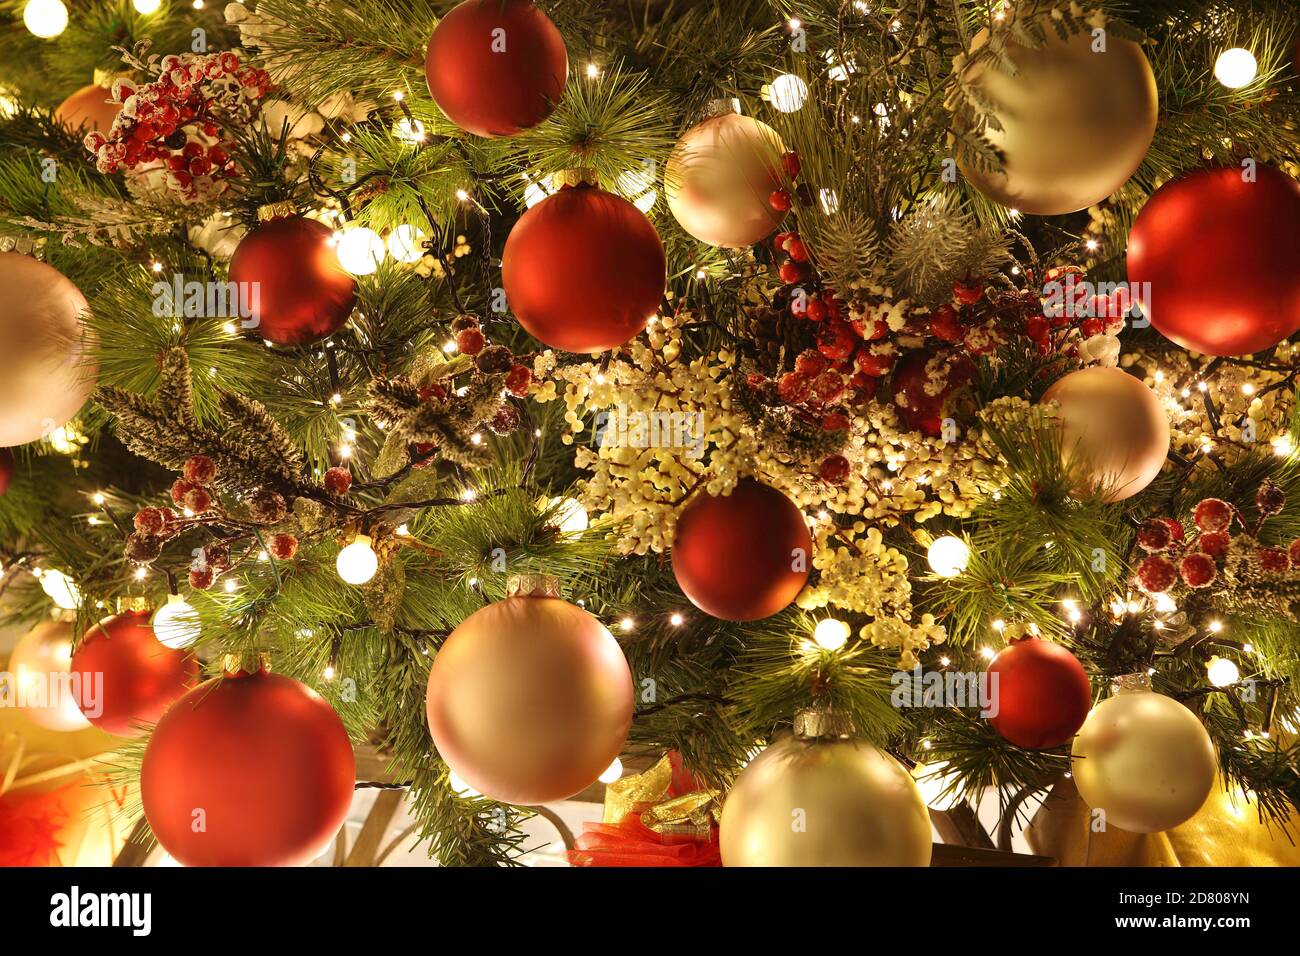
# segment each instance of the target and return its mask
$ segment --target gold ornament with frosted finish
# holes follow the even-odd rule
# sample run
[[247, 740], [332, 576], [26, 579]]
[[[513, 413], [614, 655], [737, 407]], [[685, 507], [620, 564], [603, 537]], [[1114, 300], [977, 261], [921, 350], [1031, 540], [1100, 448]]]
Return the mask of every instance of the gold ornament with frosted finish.
[[80, 409], [93, 389], [97, 368], [88, 355], [92, 339], [79, 317], [89, 309], [83, 295], [71, 281], [47, 264], [16, 252], [0, 252], [0, 288], [5, 291], [0, 307], [0, 447], [16, 446], [41, 439], [68, 422]]
[[773, 210], [769, 202], [770, 193], [781, 186], [780, 158], [785, 149], [777, 133], [762, 121], [734, 112], [721, 112], [700, 122], [681, 137], [669, 158], [665, 172], [665, 194], [672, 214], [687, 233], [710, 245], [726, 248], [745, 248], [762, 240], [777, 228], [784, 214]]
[[[1004, 153], [1003, 172], [984, 171], [964, 159], [958, 162], [963, 175], [984, 195], [1006, 207], [1033, 215], [1055, 215], [1079, 211], [1110, 196], [1131, 177], [1147, 153], [1156, 129], [1158, 100], [1154, 73], [1139, 45], [1108, 32], [1095, 39], [1093, 31], [1080, 31], [1063, 41], [1051, 26], [1046, 26], [1046, 43], [1037, 51], [1007, 39], [1006, 53], [1019, 70], [1015, 77], [999, 70], [981, 57], [967, 65], [963, 79], [996, 105], [994, 113], [1003, 129], [987, 128], [984, 135]], [[990, 32], [984, 28], [972, 39], [972, 54], [988, 42]], [[1104, 52], [1094, 52], [1094, 46], [1104, 40]]]
[[720, 847], [724, 867], [804, 866], [929, 866], [932, 844], [928, 809], [914, 780], [899, 763], [864, 740], [840, 734], [836, 721], [820, 719], [799, 722], [806, 733], [825, 733], [819, 737], [790, 735], [773, 743], [745, 768], [726, 797], [720, 821]]
[[1169, 697], [1152, 691], [1147, 675], [1129, 675], [1122, 679], [1117, 693], [1094, 707], [1077, 734], [1072, 747], [1072, 773], [1081, 798], [1095, 811], [1104, 811], [1105, 825], [1138, 834], [1166, 831], [1192, 818], [1206, 801], [1216, 780], [1217, 760], [1213, 743], [1199, 719], [1187, 707]]
[[78, 705], [70, 675], [72, 654], [73, 632], [71, 619], [51, 619], [40, 623], [17, 642], [6, 668], [13, 676], [13, 690], [21, 711], [26, 718], [46, 729], [63, 732], [81, 730], [91, 726]]

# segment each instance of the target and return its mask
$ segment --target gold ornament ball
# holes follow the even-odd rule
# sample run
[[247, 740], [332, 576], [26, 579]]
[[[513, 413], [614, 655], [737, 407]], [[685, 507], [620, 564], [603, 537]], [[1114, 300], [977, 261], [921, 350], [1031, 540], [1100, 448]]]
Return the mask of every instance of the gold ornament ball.
[[671, 212], [684, 230], [696, 239], [723, 248], [745, 248], [762, 240], [778, 226], [784, 215], [772, 209], [769, 200], [770, 193], [781, 186], [780, 159], [785, 149], [777, 133], [761, 121], [738, 113], [727, 113], [706, 119], [689, 130], [679, 140], [669, 158], [665, 172], [665, 192]]
[[1167, 415], [1156, 396], [1142, 381], [1117, 368], [1095, 367], [1069, 373], [1051, 386], [1043, 396], [1043, 403], [1056, 402], [1062, 436], [1061, 453], [1068, 466], [1077, 469], [1086, 484], [1112, 503], [1140, 493], [1158, 475], [1167, 458], [1170, 445], [1170, 428]]
[[1167, 830], [1189, 820], [1203, 806], [1214, 785], [1217, 764], [1214, 745], [1199, 719], [1187, 707], [1167, 696], [1147, 690], [1122, 692], [1098, 704], [1088, 715], [1072, 746], [1072, 770], [1079, 794], [1092, 809], [1105, 811], [1105, 825], [1136, 833], [1149, 833]]
[[54, 118], [72, 132], [97, 130], [107, 135], [123, 104], [111, 100], [111, 91], [98, 84], [90, 84], [77, 90], [64, 100], [55, 111]]
[[726, 797], [720, 823], [720, 847], [724, 867], [808, 866], [929, 866], [932, 845], [931, 826], [925, 802], [915, 781], [899, 763], [863, 739], [807, 740], [791, 735], [772, 744], [745, 768]]
[[14, 446], [40, 439], [72, 418], [83, 406], [93, 387], [97, 368], [87, 355], [92, 341], [79, 316], [88, 310], [86, 301], [74, 284], [52, 267], [28, 256], [12, 252], [0, 252], [0, 288], [5, 292], [0, 307], [0, 447]]
[[600, 622], [581, 609], [557, 597], [519, 595], [485, 606], [463, 621], [438, 650], [428, 679], [427, 716], [435, 746], [452, 771], [476, 791], [506, 804], [531, 805], [567, 798], [593, 784], [618, 756], [631, 725], [634, 689], [630, 669], [616, 640]]
[[77, 696], [70, 681], [73, 634], [71, 621], [49, 620], [41, 623], [19, 640], [10, 657], [7, 669], [13, 676], [13, 691], [23, 715], [40, 726], [53, 731], [78, 731], [91, 726], [77, 703]]
[[[1108, 32], [1095, 40], [1091, 31], [1082, 31], [1063, 41], [1051, 25], [1041, 21], [1047, 38], [1041, 49], [1026, 48], [1007, 37], [1005, 51], [1019, 71], [1014, 77], [981, 59], [968, 65], [964, 79], [997, 107], [993, 112], [1003, 129], [986, 128], [986, 137], [1004, 153], [1003, 172], [988, 172], [965, 161], [959, 163], [963, 175], [984, 195], [1008, 208], [1039, 216], [1072, 213], [1105, 199], [1126, 182], [1144, 159], [1156, 130], [1158, 99], [1154, 73], [1139, 45]], [[972, 40], [972, 53], [989, 42], [989, 30], [983, 29]], [[1104, 41], [1104, 51], [1094, 52], [1094, 46]]]

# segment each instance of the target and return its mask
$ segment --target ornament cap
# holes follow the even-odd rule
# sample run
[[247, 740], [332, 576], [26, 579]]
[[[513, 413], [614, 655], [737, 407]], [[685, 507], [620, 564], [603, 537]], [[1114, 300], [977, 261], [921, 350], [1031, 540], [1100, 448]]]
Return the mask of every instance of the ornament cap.
[[851, 714], [846, 711], [836, 710], [829, 707], [820, 706], [800, 709], [794, 716], [794, 734], [803, 739], [847, 739], [855, 736], [855, 726]]
[[259, 222], [264, 223], [276, 219], [286, 218], [295, 215], [295, 210], [292, 202], [285, 200], [265, 204], [257, 208], [257, 217]]
[[265, 651], [224, 654], [222, 660], [222, 671], [225, 678], [240, 678], [269, 671], [271, 660], [269, 652]]
[[562, 598], [562, 591], [560, 579], [553, 575], [536, 573], [513, 575], [507, 580], [507, 597], [537, 597]]
[[1151, 674], [1144, 671], [1116, 676], [1112, 678], [1112, 695], [1141, 692], [1148, 692], [1152, 690]]
[[147, 597], [140, 595], [120, 596], [116, 601], [117, 611], [119, 614], [131, 612], [144, 612], [152, 610], [152, 604]]
[[598, 187], [599, 182], [596, 170], [589, 167], [576, 167], [558, 171], [552, 175], [551, 180], [552, 190], [557, 191], [561, 189], [581, 186]]
[[719, 116], [742, 113], [741, 104], [739, 98], [733, 97], [715, 98], [708, 101], [701, 113], [701, 119], [711, 119]]

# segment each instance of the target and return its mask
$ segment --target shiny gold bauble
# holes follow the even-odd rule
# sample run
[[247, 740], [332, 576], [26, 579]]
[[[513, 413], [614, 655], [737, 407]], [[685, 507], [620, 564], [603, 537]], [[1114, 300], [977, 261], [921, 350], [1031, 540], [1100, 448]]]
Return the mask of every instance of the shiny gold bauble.
[[98, 131], [108, 133], [121, 108], [122, 104], [112, 100], [110, 91], [99, 84], [90, 84], [79, 89], [66, 98], [55, 111], [54, 118], [71, 131]]
[[931, 827], [925, 802], [915, 781], [896, 760], [859, 739], [806, 740], [793, 735], [773, 743], [746, 767], [727, 796], [720, 822], [720, 845], [724, 867], [791, 866], [929, 866], [932, 844]]
[[0, 363], [0, 447], [14, 446], [40, 439], [72, 418], [81, 408], [93, 388], [96, 368], [86, 355], [91, 341], [79, 315], [87, 311], [87, 302], [73, 283], [53, 268], [28, 256], [12, 252], [0, 252]]
[[59, 731], [77, 731], [91, 726], [76, 702], [79, 696], [71, 682], [70, 673], [72, 654], [73, 630], [70, 621], [49, 620], [41, 623], [19, 640], [10, 657], [7, 670], [13, 675], [15, 702], [25, 717], [44, 728]]
[[1095, 367], [1069, 373], [1051, 386], [1043, 396], [1042, 402], [1058, 402], [1057, 416], [1062, 429], [1062, 455], [1068, 466], [1075, 469], [1085, 484], [1113, 503], [1140, 493], [1158, 475], [1167, 458], [1170, 442], [1170, 428], [1167, 414], [1154, 394], [1142, 381], [1117, 368]]
[[708, 244], [726, 248], [744, 248], [759, 242], [776, 228], [784, 214], [773, 210], [769, 202], [770, 193], [781, 186], [780, 162], [784, 147], [776, 131], [757, 119], [732, 112], [708, 118], [685, 132], [670, 155], [665, 172], [665, 192], [671, 212], [687, 233]]
[[1149, 833], [1167, 830], [1192, 818], [1207, 800], [1215, 781], [1217, 762], [1214, 746], [1202, 723], [1187, 707], [1167, 696], [1147, 690], [1123, 691], [1097, 705], [1088, 715], [1072, 746], [1072, 771], [1079, 794], [1094, 811], [1104, 811], [1104, 825], [1136, 833]]
[[[1082, 31], [1063, 41], [1051, 26], [1046, 26], [1046, 43], [1038, 50], [1007, 40], [1006, 53], [1019, 70], [1016, 76], [1000, 71], [982, 59], [968, 66], [964, 78], [997, 107], [993, 112], [1002, 128], [987, 127], [985, 136], [1004, 153], [1003, 173], [988, 172], [961, 161], [962, 174], [984, 195], [1006, 207], [1036, 215], [1064, 214], [1083, 209], [1108, 197], [1129, 179], [1146, 155], [1156, 129], [1158, 100], [1154, 72], [1138, 44], [1107, 32], [1103, 52], [1095, 52], [1092, 31]], [[972, 40], [972, 52], [985, 45], [990, 36], [986, 28]]]
[[587, 612], [557, 597], [517, 595], [483, 607], [460, 624], [437, 652], [428, 680], [427, 715], [435, 746], [452, 771], [473, 789], [504, 803], [532, 805], [570, 797], [595, 782], [618, 756], [630, 727], [633, 708], [632, 676], [620, 646], [604, 626]]

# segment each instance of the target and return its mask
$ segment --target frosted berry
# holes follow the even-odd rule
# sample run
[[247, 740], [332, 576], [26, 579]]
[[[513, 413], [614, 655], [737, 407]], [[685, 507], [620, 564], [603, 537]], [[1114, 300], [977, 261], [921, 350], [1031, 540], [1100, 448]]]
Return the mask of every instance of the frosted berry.
[[1296, 567], [1300, 567], [1300, 538], [1291, 543], [1288, 549], [1288, 553], [1291, 564]]
[[206, 566], [219, 571], [226, 570], [231, 566], [231, 559], [229, 547], [223, 542], [213, 542], [204, 546], [202, 550], [203, 561]]
[[1212, 532], [1226, 531], [1231, 524], [1233, 513], [1231, 505], [1222, 499], [1208, 498], [1201, 501], [1196, 507], [1193, 515], [1195, 524], [1201, 531]]
[[1280, 487], [1271, 481], [1266, 480], [1260, 486], [1256, 495], [1256, 507], [1260, 516], [1272, 516], [1278, 514], [1286, 507], [1286, 494]]
[[526, 397], [533, 378], [532, 371], [525, 365], [514, 365], [508, 372], [505, 382], [505, 388], [511, 395], [521, 398]]
[[146, 507], [137, 512], [134, 518], [134, 526], [137, 531], [145, 534], [154, 535], [161, 534], [167, 521], [161, 509], [152, 507]]
[[1179, 542], [1183, 541], [1185, 537], [1185, 532], [1182, 523], [1172, 518], [1161, 518], [1157, 520], [1165, 524], [1169, 529], [1174, 541]]
[[508, 372], [516, 365], [513, 354], [507, 346], [497, 345], [488, 345], [475, 358], [475, 365], [478, 370], [487, 374], [499, 374]]
[[284, 498], [278, 492], [263, 490], [250, 495], [245, 502], [252, 517], [257, 521], [264, 524], [274, 524], [284, 519], [287, 513], [287, 506]]
[[323, 482], [326, 491], [333, 497], [340, 497], [347, 494], [352, 483], [352, 476], [348, 469], [336, 466], [329, 469], [325, 472]]
[[212, 497], [208, 491], [201, 487], [194, 487], [185, 495], [184, 505], [187, 509], [196, 514], [202, 514], [211, 510], [213, 505]]
[[808, 267], [792, 259], [788, 259], [779, 267], [779, 274], [782, 281], [787, 284], [792, 284], [801, 281], [807, 277], [809, 273]]
[[812, 381], [812, 391], [816, 398], [824, 404], [831, 404], [838, 400], [845, 390], [844, 380], [840, 373], [832, 369], [827, 369]]
[[788, 372], [781, 377], [778, 383], [778, 392], [782, 400], [788, 404], [794, 405], [804, 402], [809, 396], [811, 388], [811, 382], [809, 378], [796, 372]]
[[455, 334], [467, 329], [478, 329], [480, 325], [478, 318], [470, 314], [460, 314], [452, 321], [450, 329]]
[[160, 556], [163, 546], [163, 538], [154, 535], [137, 532], [128, 536], [125, 547], [125, 556], [129, 561], [139, 564], [150, 564]]
[[1138, 567], [1136, 573], [1137, 581], [1143, 590], [1153, 594], [1164, 593], [1174, 584], [1178, 576], [1178, 572], [1174, 564], [1163, 556], [1153, 555], [1144, 560]]
[[1206, 532], [1199, 536], [1196, 543], [1200, 550], [1214, 557], [1222, 557], [1226, 555], [1231, 543], [1231, 536], [1226, 532]]
[[953, 295], [956, 300], [963, 304], [975, 304], [985, 295], [982, 283], [976, 279], [968, 278], [954, 282]]
[[298, 547], [298, 539], [291, 533], [278, 533], [271, 538], [268, 544], [268, 551], [274, 559], [285, 561], [292, 559], [296, 554]]
[[194, 455], [184, 463], [183, 474], [187, 481], [200, 485], [206, 485], [216, 476], [217, 470], [216, 466], [212, 459], [204, 455]]
[[888, 373], [893, 367], [895, 363], [895, 357], [890, 354], [884, 354], [872, 353], [864, 349], [857, 353], [856, 362], [859, 371], [869, 376], [880, 377]]
[[1276, 573], [1281, 573], [1289, 570], [1290, 566], [1288, 551], [1275, 548], [1259, 548], [1256, 553], [1261, 567], [1265, 572]]
[[944, 304], [935, 309], [929, 319], [929, 330], [931, 334], [944, 341], [951, 343], [960, 342], [964, 337], [964, 330], [955, 309], [950, 305]]
[[796, 358], [795, 371], [800, 374], [810, 378], [814, 378], [826, 370], [829, 366], [829, 360], [819, 352], [814, 349], [806, 349]]
[[195, 484], [182, 478], [175, 481], [171, 488], [171, 496], [174, 503], [178, 505], [183, 505], [186, 495], [195, 488]]
[[1144, 522], [1139, 528], [1137, 535], [1138, 544], [1145, 550], [1152, 552], [1161, 552], [1167, 550], [1173, 542], [1173, 536], [1171, 531], [1165, 523], [1159, 519], [1151, 519]]
[[458, 332], [456, 338], [457, 349], [462, 353], [469, 355], [477, 355], [484, 349], [486, 342], [484, 335], [479, 328], [467, 328]]
[[849, 476], [850, 462], [843, 455], [832, 455], [823, 460], [819, 469], [819, 474], [822, 480], [832, 484], [840, 484]]
[[1212, 583], [1217, 578], [1217, 570], [1214, 559], [1210, 555], [1199, 552], [1194, 552], [1183, 558], [1180, 567], [1180, 574], [1185, 584], [1192, 588], [1202, 588]]
[[850, 421], [846, 415], [838, 412], [832, 412], [825, 415], [822, 422], [822, 429], [828, 431], [837, 431], [848, 430], [850, 427]]
[[494, 434], [503, 436], [511, 434], [518, 429], [522, 419], [518, 410], [514, 405], [506, 403], [502, 405], [488, 422], [488, 427]]
[[193, 589], [202, 591], [211, 588], [215, 579], [215, 574], [213, 570], [209, 568], [201, 568], [197, 569], [191, 569], [189, 573], [189, 581], [190, 585]]

